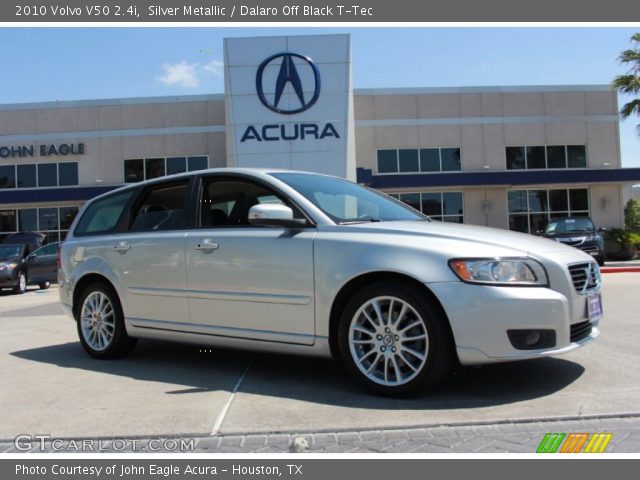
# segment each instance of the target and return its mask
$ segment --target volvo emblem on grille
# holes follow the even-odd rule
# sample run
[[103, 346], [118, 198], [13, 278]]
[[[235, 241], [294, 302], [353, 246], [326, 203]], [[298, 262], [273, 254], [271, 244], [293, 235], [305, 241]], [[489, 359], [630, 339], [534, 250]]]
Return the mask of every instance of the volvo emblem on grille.
[[589, 263], [585, 270], [585, 280], [584, 285], [582, 291], [583, 294], [592, 289], [598, 288], [600, 283], [600, 277], [598, 269], [593, 263]]

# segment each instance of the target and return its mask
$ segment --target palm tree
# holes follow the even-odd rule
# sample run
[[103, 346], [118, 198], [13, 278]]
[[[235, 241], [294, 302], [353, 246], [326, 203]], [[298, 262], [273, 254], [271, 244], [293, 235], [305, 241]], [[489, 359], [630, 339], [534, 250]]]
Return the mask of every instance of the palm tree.
[[[619, 75], [615, 77], [612, 83], [612, 87], [618, 90], [620, 93], [637, 97], [625, 104], [620, 111], [620, 116], [624, 119], [629, 117], [635, 113], [640, 116], [640, 33], [635, 33], [631, 38], [632, 48], [622, 52], [618, 59], [623, 64], [630, 64], [630, 68], [625, 75]], [[637, 127], [640, 136], [640, 123]]]

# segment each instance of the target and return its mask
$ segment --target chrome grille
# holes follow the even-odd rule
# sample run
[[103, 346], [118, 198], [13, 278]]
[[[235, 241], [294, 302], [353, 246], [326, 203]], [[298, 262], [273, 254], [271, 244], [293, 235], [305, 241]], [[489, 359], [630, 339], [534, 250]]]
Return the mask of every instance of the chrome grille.
[[587, 294], [599, 289], [601, 280], [599, 268], [595, 262], [590, 262], [584, 263], [569, 265], [569, 270], [572, 280], [572, 282], [576, 290], [580, 294]]

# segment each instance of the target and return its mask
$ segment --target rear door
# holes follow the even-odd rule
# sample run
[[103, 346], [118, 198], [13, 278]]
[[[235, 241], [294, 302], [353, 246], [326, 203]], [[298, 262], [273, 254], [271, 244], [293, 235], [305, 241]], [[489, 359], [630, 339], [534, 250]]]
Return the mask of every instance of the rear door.
[[177, 325], [188, 324], [184, 246], [188, 217], [186, 205], [189, 194], [189, 178], [171, 181], [154, 183], [144, 188], [132, 205], [122, 233], [111, 236], [105, 253], [107, 263], [118, 277], [123, 290], [123, 305], [127, 319], [137, 326], [151, 328], [166, 328], [168, 324]]
[[27, 261], [28, 269], [28, 277], [30, 282], [38, 283], [43, 282], [52, 282], [57, 280], [57, 254], [59, 246], [58, 242], [44, 246], [33, 252]]

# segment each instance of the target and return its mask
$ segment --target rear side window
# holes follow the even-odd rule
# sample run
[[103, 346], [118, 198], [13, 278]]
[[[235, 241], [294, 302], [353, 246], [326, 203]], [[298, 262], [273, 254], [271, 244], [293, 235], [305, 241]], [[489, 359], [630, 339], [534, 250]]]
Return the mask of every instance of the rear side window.
[[132, 217], [131, 225], [129, 230], [132, 232], [172, 230], [185, 228], [186, 222], [186, 218], [184, 210], [188, 189], [188, 181], [183, 182], [174, 183], [153, 188], [144, 194], [142, 202], [137, 207], [135, 213]]
[[114, 231], [122, 214], [124, 209], [134, 193], [132, 189], [97, 200], [91, 203], [87, 208], [74, 231], [74, 235], [78, 236], [82, 235], [99, 234], [105, 234]]

